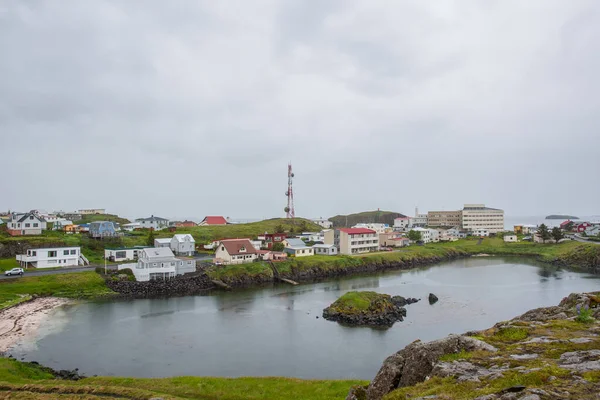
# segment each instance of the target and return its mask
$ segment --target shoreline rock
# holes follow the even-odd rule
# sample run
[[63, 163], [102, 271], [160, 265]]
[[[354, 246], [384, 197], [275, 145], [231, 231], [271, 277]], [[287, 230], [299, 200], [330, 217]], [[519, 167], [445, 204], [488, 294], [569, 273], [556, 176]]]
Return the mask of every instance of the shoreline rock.
[[[400, 296], [396, 296], [396, 300], [387, 294], [381, 294], [369, 291], [363, 292], [349, 292], [345, 294], [328, 307], [323, 310], [323, 318], [340, 323], [353, 326], [391, 327], [396, 321], [402, 321], [406, 315], [406, 309], [398, 304], [402, 303], [407, 304], [407, 300]], [[366, 303], [369, 307], [364, 307]]]

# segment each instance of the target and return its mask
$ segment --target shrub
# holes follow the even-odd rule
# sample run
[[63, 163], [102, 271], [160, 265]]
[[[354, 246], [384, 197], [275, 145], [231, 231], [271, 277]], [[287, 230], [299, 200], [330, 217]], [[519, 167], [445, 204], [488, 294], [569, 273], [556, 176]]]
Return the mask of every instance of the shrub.
[[95, 272], [101, 275], [103, 275], [105, 270], [104, 267], [96, 267], [95, 270]]
[[577, 321], [581, 323], [590, 323], [594, 321], [594, 319], [592, 316], [592, 310], [588, 307], [587, 306], [583, 307], [583, 308], [578, 305], [577, 306], [577, 314], [576, 321]]
[[134, 276], [134, 275], [133, 271], [129, 268], [126, 268], [118, 270], [118, 274], [125, 274], [129, 276]]

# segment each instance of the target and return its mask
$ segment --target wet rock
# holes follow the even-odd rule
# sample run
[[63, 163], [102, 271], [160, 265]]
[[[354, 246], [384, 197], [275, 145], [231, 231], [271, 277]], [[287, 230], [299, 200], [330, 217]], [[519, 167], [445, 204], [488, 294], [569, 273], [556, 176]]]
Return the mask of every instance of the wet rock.
[[[328, 307], [323, 310], [322, 318], [348, 325], [367, 326], [390, 327], [397, 321], [402, 321], [406, 315], [406, 309], [398, 306], [392, 301], [389, 295], [367, 291], [363, 292], [349, 292], [345, 294]], [[368, 302], [368, 308], [364, 308], [356, 299], [358, 298], [363, 302]]]
[[516, 360], [527, 360], [534, 359], [538, 358], [538, 354], [519, 354], [515, 355], [510, 355], [510, 358]]
[[441, 356], [465, 351], [474, 351], [481, 350], [494, 352], [498, 350], [487, 343], [471, 337], [465, 336], [452, 335], [443, 339], [425, 343], [418, 341], [412, 343], [386, 359], [377, 374], [367, 389], [367, 399], [372, 400], [379, 400], [391, 391], [399, 387], [409, 386], [424, 381], [426, 377], [430, 375], [435, 365]]
[[541, 400], [540, 396], [539, 396], [536, 394], [527, 394], [527, 395], [520, 397], [519, 400]]
[[415, 303], [419, 301], [419, 299], [413, 298], [405, 298], [402, 296], [393, 296], [391, 299], [393, 303], [399, 307], [404, 307], [405, 305], [409, 305]]
[[561, 340], [554, 339], [549, 337], [541, 336], [543, 337], [535, 337], [528, 341], [522, 342], [522, 344], [543, 344], [550, 343], [561, 342]]
[[552, 307], [547, 307], [530, 310], [520, 316], [517, 317], [511, 320], [514, 321], [543, 321], [552, 320], [567, 319], [568, 317], [565, 312], [565, 308], [558, 306], [550, 306]]
[[437, 296], [435, 294], [431, 293], [430, 293], [428, 297], [429, 302], [430, 304], [434, 304], [439, 300]]
[[345, 400], [362, 400], [366, 399], [366, 388], [363, 386], [353, 386], [350, 390]]
[[559, 365], [564, 368], [579, 372], [584, 372], [600, 370], [600, 350], [590, 350], [586, 351], [579, 351], [563, 353], [559, 359]]
[[582, 344], [592, 342], [595, 340], [591, 338], [581, 337], [583, 338], [577, 338], [569, 339], [569, 342], [577, 344]]
[[475, 365], [470, 362], [462, 361], [454, 361], [452, 362], [441, 362], [436, 364], [432, 370], [431, 375], [442, 377], [455, 377], [459, 382], [468, 381], [479, 382], [481, 378], [487, 378], [496, 379], [502, 377], [502, 372], [506, 371], [509, 368], [492, 368], [488, 369], [480, 366]]
[[113, 281], [112, 279], [107, 279], [106, 284], [109, 288], [126, 298], [155, 298], [159, 297], [192, 295], [202, 293], [216, 288], [213, 282], [204, 272], [200, 273], [195, 273], [178, 276], [171, 279], [163, 281], [159, 280], [143, 282], [124, 280]]

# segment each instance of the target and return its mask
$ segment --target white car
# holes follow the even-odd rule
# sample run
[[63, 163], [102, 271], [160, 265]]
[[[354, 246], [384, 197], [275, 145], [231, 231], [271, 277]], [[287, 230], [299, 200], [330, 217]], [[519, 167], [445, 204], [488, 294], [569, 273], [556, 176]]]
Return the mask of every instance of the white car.
[[21, 275], [21, 277], [24, 273], [24, 270], [21, 268], [13, 268], [13, 269], [5, 271], [5, 276], [17, 275]]

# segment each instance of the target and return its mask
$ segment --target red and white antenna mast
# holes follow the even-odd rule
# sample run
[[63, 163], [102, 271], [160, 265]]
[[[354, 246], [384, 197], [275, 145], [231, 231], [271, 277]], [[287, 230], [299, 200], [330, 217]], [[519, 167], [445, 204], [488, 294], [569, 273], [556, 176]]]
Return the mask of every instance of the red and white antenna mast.
[[292, 171], [292, 166], [290, 162], [288, 165], [288, 188], [286, 192], [287, 200], [287, 206], [283, 209], [286, 213], [286, 218], [295, 218], [294, 202], [293, 191], [293, 180], [294, 174]]

